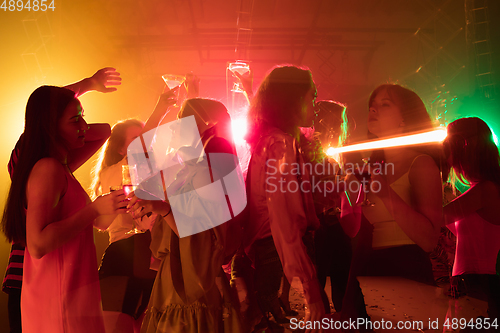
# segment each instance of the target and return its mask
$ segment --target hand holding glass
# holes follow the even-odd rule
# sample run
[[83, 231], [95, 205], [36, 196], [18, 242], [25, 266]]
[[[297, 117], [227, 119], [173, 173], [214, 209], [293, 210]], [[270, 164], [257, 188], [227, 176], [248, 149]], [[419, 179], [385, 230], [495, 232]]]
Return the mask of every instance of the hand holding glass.
[[[237, 77], [238, 76], [234, 73], [238, 73], [241, 76], [249, 72], [250, 70], [249, 64], [248, 64], [244, 62], [236, 61], [238, 62], [230, 63], [228, 64], [228, 68], [233, 74], [233, 75]], [[244, 90], [242, 87], [240, 82], [235, 82], [231, 91], [236, 92], [244, 92]]]
[[[186, 78], [182, 75], [165, 74], [162, 77], [168, 88], [171, 90], [177, 87], [180, 87], [184, 82]], [[176, 93], [176, 97], [178, 100], [179, 96], [179, 88]]]
[[368, 185], [370, 184], [371, 176], [368, 163], [369, 159], [368, 158], [364, 158], [362, 159], [364, 163], [363, 169], [357, 171], [355, 175], [357, 179], [361, 182], [361, 190], [363, 194], [363, 200], [360, 206], [364, 206], [371, 207], [375, 205], [374, 203], [370, 202], [367, 196], [370, 190], [370, 186]]
[[[132, 170], [135, 170], [135, 168], [130, 166], [127, 163], [126, 165], [122, 165], [122, 184], [124, 191], [127, 196], [137, 188], [137, 186], [132, 184], [131, 173]], [[126, 233], [127, 234], [133, 234], [142, 233], [146, 231], [141, 229], [137, 228], [138, 223], [142, 220], [140, 219], [134, 219], [135, 228]]]

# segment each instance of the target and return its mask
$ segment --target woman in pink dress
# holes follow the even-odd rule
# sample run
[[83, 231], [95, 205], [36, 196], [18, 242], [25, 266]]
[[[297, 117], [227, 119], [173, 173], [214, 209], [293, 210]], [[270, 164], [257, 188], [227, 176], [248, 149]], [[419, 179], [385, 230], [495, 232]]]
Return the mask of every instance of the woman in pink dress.
[[443, 211], [445, 224], [457, 238], [457, 243], [452, 275], [454, 280], [464, 280], [469, 296], [476, 295], [488, 301], [489, 325], [485, 321], [484, 329], [490, 329], [497, 331], [500, 314], [500, 278], [496, 272], [497, 257], [500, 250], [500, 222], [498, 216], [498, 209], [500, 202], [500, 174], [499, 153], [490, 129], [486, 123], [478, 117], [457, 119], [448, 125], [448, 135], [443, 144], [448, 164], [451, 169], [455, 179], [471, 186], [468, 190], [444, 207]]
[[87, 124], [83, 118], [83, 109], [74, 92], [68, 89], [51, 86], [43, 86], [36, 89], [29, 98], [26, 110], [24, 137], [2, 220], [2, 228], [9, 241], [13, 241], [26, 245], [21, 303], [22, 325], [23, 332], [104, 332], [96, 258], [92, 232], [93, 224], [98, 222], [100, 216], [123, 212], [124, 192], [119, 191], [97, 198], [93, 203], [72, 173], [91, 157], [109, 136], [110, 128], [108, 124]]

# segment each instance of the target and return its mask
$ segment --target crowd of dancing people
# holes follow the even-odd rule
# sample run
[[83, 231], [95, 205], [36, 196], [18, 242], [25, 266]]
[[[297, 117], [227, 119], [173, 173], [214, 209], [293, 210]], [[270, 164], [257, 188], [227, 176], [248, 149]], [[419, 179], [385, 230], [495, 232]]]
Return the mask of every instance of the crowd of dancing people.
[[[460, 118], [447, 125], [448, 134], [444, 142], [373, 150], [362, 160], [362, 153], [328, 154], [329, 149], [347, 145], [355, 123], [344, 104], [330, 100], [316, 101], [317, 89], [310, 69], [284, 64], [271, 69], [253, 93], [253, 74], [236, 74], [249, 100], [246, 142], [250, 156], [248, 167], [241, 171], [232, 135], [230, 115], [224, 103], [199, 95], [199, 79], [191, 73], [179, 87], [164, 90], [148, 120], [124, 119], [114, 124], [87, 124], [79, 96], [90, 91], [109, 93], [116, 90], [122, 79], [114, 68], [103, 68], [88, 78], [65, 87], [41, 86], [27, 100], [24, 129], [8, 161], [11, 184], [0, 226], [12, 248], [2, 290], [8, 294], [10, 332], [194, 333], [209, 332], [281, 332], [299, 312], [290, 306], [290, 286], [300, 286], [305, 308], [304, 322], [318, 322], [327, 317], [340, 321], [370, 319], [358, 276], [396, 276], [436, 287], [430, 253], [435, 250], [446, 228], [457, 238], [449, 287], [453, 297], [465, 292], [486, 301], [491, 324], [500, 317], [500, 279], [498, 268], [500, 249], [500, 222], [496, 210], [500, 203], [500, 156], [490, 128], [480, 118]], [[434, 129], [435, 125], [419, 95], [400, 84], [383, 84], [374, 89], [368, 101], [368, 140], [397, 137]], [[123, 182], [140, 168], [130, 164], [129, 148], [135, 144], [143, 149], [149, 163], [161, 163], [147, 181], [132, 188]], [[91, 191], [86, 191], [72, 173], [98, 152]], [[109, 233], [109, 244], [98, 266], [92, 230], [96, 228]], [[454, 199], [443, 206], [443, 187], [459, 183], [469, 186], [463, 194], [454, 189]], [[168, 136], [170, 141], [162, 157], [147, 150], [146, 137], [154, 144]], [[304, 327], [306, 333], [321, 332], [322, 327]], [[368, 325], [355, 328], [361, 332], [373, 331]], [[329, 276], [332, 293], [324, 291]], [[192, 124], [196, 130], [188, 135], [187, 124]], [[234, 196], [246, 203], [244, 210]], [[378, 190], [367, 190], [374, 182]]]

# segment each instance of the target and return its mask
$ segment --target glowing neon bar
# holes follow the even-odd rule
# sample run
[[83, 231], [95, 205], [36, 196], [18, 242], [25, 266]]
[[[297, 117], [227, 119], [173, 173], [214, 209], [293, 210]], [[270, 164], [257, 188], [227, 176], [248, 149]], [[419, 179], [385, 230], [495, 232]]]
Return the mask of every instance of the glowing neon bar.
[[441, 142], [446, 138], [447, 134], [446, 128], [439, 128], [432, 131], [404, 136], [361, 143], [343, 147], [336, 148], [330, 147], [327, 151], [327, 155], [330, 156], [337, 154], [348, 152], [377, 149], [406, 146], [429, 143], [437, 143]]

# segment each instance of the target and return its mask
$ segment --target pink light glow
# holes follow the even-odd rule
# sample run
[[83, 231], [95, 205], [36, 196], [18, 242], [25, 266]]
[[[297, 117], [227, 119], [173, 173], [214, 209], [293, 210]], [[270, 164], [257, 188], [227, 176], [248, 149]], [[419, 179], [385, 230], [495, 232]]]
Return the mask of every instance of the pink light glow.
[[235, 144], [240, 144], [244, 143], [244, 137], [247, 132], [247, 123], [245, 118], [237, 118], [232, 120], [232, 125], [231, 123], [233, 138]]

